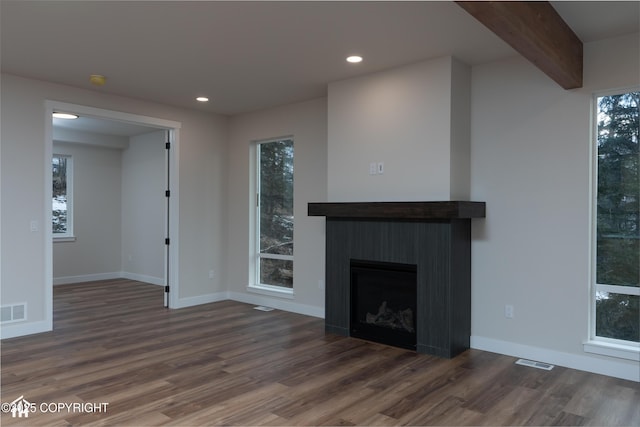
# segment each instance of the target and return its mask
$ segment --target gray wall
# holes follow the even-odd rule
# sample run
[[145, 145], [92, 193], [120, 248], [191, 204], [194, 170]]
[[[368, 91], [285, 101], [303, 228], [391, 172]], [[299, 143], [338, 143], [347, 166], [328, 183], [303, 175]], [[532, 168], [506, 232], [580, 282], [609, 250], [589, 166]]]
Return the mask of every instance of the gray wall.
[[[443, 57], [385, 71], [331, 83], [328, 90], [328, 192], [330, 201], [382, 201], [449, 200], [469, 197], [469, 113], [468, 102], [470, 73], [467, 67], [450, 57]], [[369, 175], [370, 162], [384, 162], [383, 175]], [[454, 134], [453, 129], [463, 130]]]
[[75, 281], [79, 276], [86, 279], [99, 278], [101, 274], [121, 272], [120, 254], [121, 248], [120, 232], [121, 226], [121, 177], [122, 173], [121, 150], [84, 145], [54, 142], [53, 154], [64, 154], [71, 155], [73, 159], [73, 215], [75, 241], [61, 242], [53, 242], [53, 274], [55, 283]]
[[[307, 203], [326, 200], [327, 160], [326, 145], [326, 98], [233, 117], [230, 124], [229, 157], [228, 241], [227, 280], [231, 296], [236, 299], [260, 303], [309, 314], [322, 316], [324, 312], [324, 219], [307, 216]], [[260, 300], [257, 293], [246, 287], [252, 284], [251, 244], [253, 236], [252, 215], [255, 211], [252, 189], [256, 182], [252, 167], [252, 142], [287, 135], [293, 135], [295, 155], [294, 168], [294, 257], [294, 299], [275, 299], [267, 301]]]
[[166, 235], [166, 199], [163, 195], [166, 189], [165, 130], [131, 137], [129, 147], [122, 152], [122, 196], [121, 261], [122, 271], [129, 277], [156, 284], [163, 284], [165, 273], [165, 250], [164, 239]]
[[[472, 346], [585, 369], [610, 369], [607, 373], [639, 378], [638, 361], [602, 357], [583, 351], [583, 343], [589, 339], [591, 261], [590, 242], [591, 224], [592, 108], [593, 93], [640, 85], [640, 37], [634, 35], [584, 45], [584, 87], [576, 90], [563, 90], [530, 63], [519, 57], [474, 67], [472, 82], [471, 198], [487, 202], [486, 219], [474, 223], [472, 253]], [[506, 319], [503, 312], [506, 304], [514, 305], [514, 319]]]
[[[54, 141], [53, 153], [71, 155], [73, 159], [74, 233], [75, 241], [53, 242], [53, 270], [54, 284], [71, 283], [120, 277], [126, 277], [160, 285], [164, 284], [165, 267], [166, 203], [164, 192], [166, 188], [165, 131], [159, 131], [130, 138], [64, 131], [56, 130], [55, 135], [63, 134], [74, 143]], [[93, 144], [99, 140], [101, 147]]]

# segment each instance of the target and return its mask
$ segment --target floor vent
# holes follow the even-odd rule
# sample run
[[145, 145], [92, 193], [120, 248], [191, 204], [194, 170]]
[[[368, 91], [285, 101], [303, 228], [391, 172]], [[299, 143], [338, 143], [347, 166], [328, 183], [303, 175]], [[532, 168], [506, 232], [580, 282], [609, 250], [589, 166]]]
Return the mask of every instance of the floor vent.
[[257, 306], [253, 309], [266, 312], [273, 311], [274, 309], [274, 308], [263, 306]]
[[541, 362], [533, 361], [524, 359], [520, 359], [515, 362], [515, 364], [531, 367], [545, 370], [549, 371], [553, 369], [554, 365], [549, 364]]
[[18, 304], [10, 305], [0, 307], [0, 322], [3, 323], [17, 322], [26, 320], [26, 303], [22, 303]]

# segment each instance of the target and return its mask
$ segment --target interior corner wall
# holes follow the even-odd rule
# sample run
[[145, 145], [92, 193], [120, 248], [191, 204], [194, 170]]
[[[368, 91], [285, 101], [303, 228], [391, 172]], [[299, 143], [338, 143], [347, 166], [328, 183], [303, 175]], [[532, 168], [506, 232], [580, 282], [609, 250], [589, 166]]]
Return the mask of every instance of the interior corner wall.
[[[307, 216], [307, 204], [311, 202], [326, 201], [327, 166], [326, 161], [326, 121], [327, 109], [326, 98], [313, 100], [235, 116], [231, 118], [230, 126], [228, 182], [228, 245], [227, 249], [228, 275], [227, 280], [229, 293], [232, 299], [255, 303], [261, 303], [288, 310], [319, 316], [324, 314], [324, 219]], [[250, 275], [251, 239], [250, 232], [251, 226], [250, 213], [253, 209], [251, 157], [251, 144], [255, 141], [291, 135], [294, 139], [294, 245], [295, 255], [293, 299], [273, 297], [262, 299], [263, 295], [247, 289], [251, 282]]]
[[[472, 346], [487, 350], [532, 358], [556, 364], [640, 380], [637, 362], [585, 353], [582, 344], [589, 339], [590, 285], [590, 214], [592, 97], [595, 92], [640, 85], [639, 35], [627, 36], [584, 45], [584, 88], [565, 91], [525, 59], [518, 57], [472, 67], [471, 199], [487, 202], [486, 219], [473, 221], [472, 262]], [[505, 319], [504, 308], [508, 304], [514, 307], [513, 319]]]
[[98, 277], [102, 275], [120, 272], [120, 232], [121, 223], [120, 209], [121, 205], [120, 188], [122, 166], [121, 165], [121, 150], [54, 141], [53, 153], [71, 155], [73, 160], [73, 226], [75, 241], [53, 242], [53, 271], [54, 283], [68, 283], [79, 278]]
[[450, 151], [450, 200], [470, 200], [471, 182], [470, 174], [471, 150], [470, 146], [471, 118], [471, 67], [453, 58], [452, 62], [451, 79], [451, 98]]
[[[453, 57], [444, 57], [332, 83], [328, 88], [328, 199], [333, 202], [358, 201], [391, 201], [450, 200], [451, 194], [451, 149], [452, 77]], [[369, 175], [369, 164], [384, 162], [384, 174]]]
[[158, 131], [131, 137], [128, 148], [122, 152], [122, 191], [121, 266], [125, 277], [160, 285], [164, 284], [165, 276], [165, 250], [164, 239], [166, 235], [166, 201], [165, 192], [167, 188], [165, 151], [166, 131]]

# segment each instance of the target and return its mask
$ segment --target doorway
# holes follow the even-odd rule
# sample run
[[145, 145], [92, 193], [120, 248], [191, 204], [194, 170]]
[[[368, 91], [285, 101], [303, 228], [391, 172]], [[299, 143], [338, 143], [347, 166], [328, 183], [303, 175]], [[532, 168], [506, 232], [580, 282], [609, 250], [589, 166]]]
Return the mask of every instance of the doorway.
[[[171, 308], [176, 306], [179, 287], [178, 276], [178, 202], [179, 198], [178, 171], [179, 133], [180, 122], [85, 106], [54, 101], [45, 101], [46, 122], [45, 155], [45, 198], [47, 199], [45, 217], [49, 219], [45, 223], [45, 252], [47, 278], [51, 278], [51, 284], [47, 286], [46, 309], [48, 318], [53, 319], [53, 253], [51, 195], [52, 188], [51, 159], [54, 153], [54, 126], [51, 113], [60, 111], [75, 114], [83, 118], [84, 129], [80, 126], [79, 132], [108, 133], [111, 127], [112, 132], [126, 135], [126, 132], [147, 132], [155, 138], [161, 138], [160, 144], [164, 152], [164, 171], [158, 176], [157, 169], [155, 174], [162, 182], [162, 203], [164, 236], [159, 238], [164, 244], [164, 249], [162, 270], [164, 283], [150, 282], [164, 286], [164, 306]], [[125, 262], [130, 259], [130, 255], [122, 252], [123, 268]]]

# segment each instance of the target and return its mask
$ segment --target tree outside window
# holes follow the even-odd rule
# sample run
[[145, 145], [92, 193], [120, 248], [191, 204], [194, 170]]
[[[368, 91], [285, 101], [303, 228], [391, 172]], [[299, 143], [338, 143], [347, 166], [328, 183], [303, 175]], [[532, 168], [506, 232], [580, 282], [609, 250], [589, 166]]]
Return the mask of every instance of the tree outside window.
[[597, 174], [595, 287], [595, 337], [635, 342], [640, 342], [640, 219], [639, 136], [639, 117], [640, 91], [597, 97]]
[[53, 237], [71, 237], [73, 234], [72, 211], [72, 160], [71, 156], [55, 155], [52, 158], [52, 225]]
[[293, 200], [294, 160], [293, 139], [288, 139], [260, 142], [257, 147], [258, 163], [257, 228], [258, 232], [257, 243], [257, 280], [260, 285], [274, 286], [286, 288], [293, 288], [293, 244], [294, 219]]

